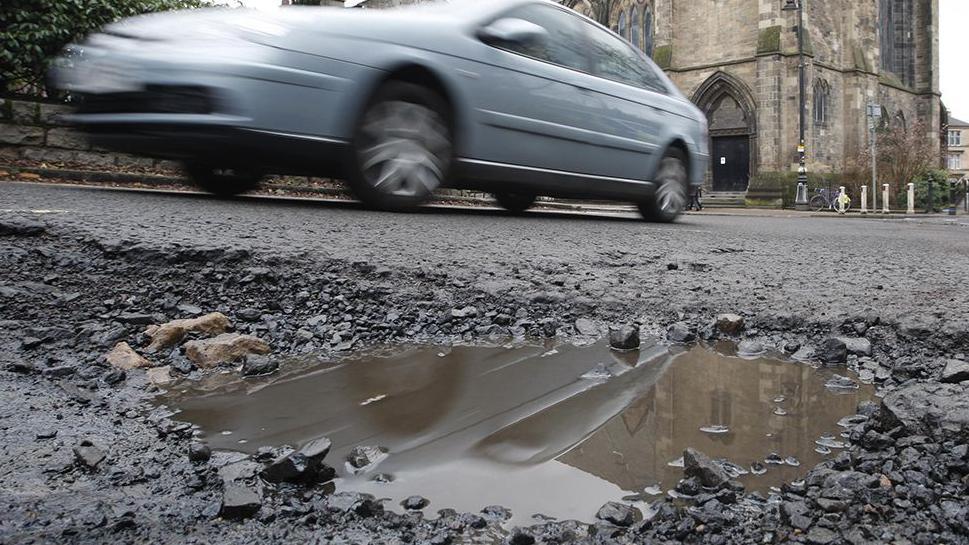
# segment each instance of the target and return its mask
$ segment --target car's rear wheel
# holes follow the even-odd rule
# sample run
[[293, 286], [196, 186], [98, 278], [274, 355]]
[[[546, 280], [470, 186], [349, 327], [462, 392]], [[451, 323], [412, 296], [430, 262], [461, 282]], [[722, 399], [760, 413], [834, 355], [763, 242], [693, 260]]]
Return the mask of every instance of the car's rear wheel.
[[536, 195], [528, 193], [495, 192], [494, 196], [499, 205], [503, 208], [514, 214], [521, 214], [532, 206], [536, 200]]
[[263, 173], [254, 168], [246, 167], [236, 167], [232, 168], [220, 167], [202, 162], [192, 162], [185, 163], [185, 169], [192, 182], [203, 190], [221, 197], [228, 197], [241, 194], [257, 188], [263, 177]]
[[388, 210], [409, 210], [428, 200], [436, 189], [446, 182], [452, 163], [452, 132], [445, 102], [441, 97], [429, 89], [414, 84], [393, 81], [383, 85], [376, 93], [360, 120], [353, 141], [349, 172], [350, 186], [357, 198], [370, 207]]
[[681, 215], [688, 201], [688, 173], [685, 158], [681, 151], [673, 149], [668, 151], [661, 161], [660, 165], [654, 180], [656, 186], [654, 194], [650, 199], [639, 203], [639, 209], [644, 218], [650, 221], [663, 222], [673, 222]]

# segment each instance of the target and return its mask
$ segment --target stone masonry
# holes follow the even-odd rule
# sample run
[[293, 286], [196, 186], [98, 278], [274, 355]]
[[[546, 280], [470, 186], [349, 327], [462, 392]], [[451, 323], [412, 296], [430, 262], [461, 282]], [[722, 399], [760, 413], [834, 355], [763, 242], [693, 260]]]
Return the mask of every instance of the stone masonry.
[[50, 167], [65, 167], [87, 170], [164, 171], [175, 171], [179, 167], [174, 163], [112, 152], [92, 147], [83, 135], [66, 124], [62, 117], [71, 110], [67, 105], [32, 101], [0, 98], [0, 164], [28, 163], [32, 165], [40, 164]]

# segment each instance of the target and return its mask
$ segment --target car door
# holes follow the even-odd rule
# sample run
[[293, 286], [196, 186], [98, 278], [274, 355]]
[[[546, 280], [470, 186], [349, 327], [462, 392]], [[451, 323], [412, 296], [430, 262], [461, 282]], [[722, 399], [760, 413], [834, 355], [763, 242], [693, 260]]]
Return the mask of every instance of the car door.
[[663, 80], [645, 58], [629, 44], [614, 34], [589, 22], [583, 21], [589, 39], [589, 52], [596, 77], [591, 79], [588, 88], [594, 95], [593, 116], [594, 124], [590, 129], [610, 136], [612, 145], [602, 147], [595, 156], [594, 168], [602, 175], [639, 180], [650, 179], [665, 140], [664, 132], [669, 119], [669, 103], [672, 99]]
[[482, 50], [478, 56], [480, 80], [469, 87], [476, 126], [474, 140], [469, 147], [473, 154], [469, 160], [513, 167], [520, 166], [570, 172], [588, 172], [586, 158], [591, 148], [589, 138], [593, 101], [578, 81], [583, 76], [588, 77], [590, 66], [580, 19], [566, 10], [545, 4], [535, 3], [511, 9], [495, 19], [512, 18], [521, 19], [542, 27], [547, 33], [546, 39], [539, 43], [526, 46], [512, 43], [480, 43]]

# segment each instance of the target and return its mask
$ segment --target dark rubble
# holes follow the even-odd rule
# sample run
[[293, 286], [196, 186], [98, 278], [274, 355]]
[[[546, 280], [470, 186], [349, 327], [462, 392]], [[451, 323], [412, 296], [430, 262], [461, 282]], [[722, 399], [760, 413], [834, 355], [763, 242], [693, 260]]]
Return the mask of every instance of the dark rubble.
[[[0, 431], [0, 498], [6, 514], [0, 522], [0, 540], [13, 543], [179, 542], [436, 543], [484, 542], [533, 543], [868, 543], [927, 544], [969, 542], [969, 406], [969, 384], [953, 382], [969, 348], [969, 325], [958, 308], [944, 314], [796, 313], [766, 307], [682, 306], [678, 312], [632, 299], [602, 305], [591, 299], [560, 296], [560, 272], [535, 273], [541, 282], [531, 294], [493, 292], [456, 278], [447, 270], [205, 245], [163, 244], [77, 232], [30, 219], [0, 235], [0, 395], [3, 425]], [[258, 336], [271, 345], [272, 357], [316, 352], [333, 356], [387, 340], [485, 342], [511, 335], [577, 337], [619, 326], [640, 322], [643, 333], [670, 336], [670, 341], [748, 340], [791, 352], [812, 349], [851, 376], [876, 382], [887, 394], [880, 405], [861, 406], [850, 430], [850, 447], [769, 498], [745, 492], [694, 455], [692, 497], [658, 501], [644, 514], [621, 504], [603, 506], [597, 525], [548, 520], [527, 528], [505, 529], [501, 507], [459, 514], [431, 501], [432, 509], [397, 512], [373, 497], [333, 488], [328, 467], [345, 461], [328, 459], [321, 445], [313, 453], [268, 449], [262, 455], [241, 461], [205, 451], [193, 438], [193, 429], [150, 403], [154, 387], [141, 369], [118, 372], [102, 358], [119, 341], [140, 350], [148, 344], [144, 325], [205, 312], [223, 312], [236, 332]], [[145, 355], [154, 367], [170, 366], [173, 377], [193, 379], [204, 374], [178, 350]], [[229, 365], [273, 373], [264, 358]]]

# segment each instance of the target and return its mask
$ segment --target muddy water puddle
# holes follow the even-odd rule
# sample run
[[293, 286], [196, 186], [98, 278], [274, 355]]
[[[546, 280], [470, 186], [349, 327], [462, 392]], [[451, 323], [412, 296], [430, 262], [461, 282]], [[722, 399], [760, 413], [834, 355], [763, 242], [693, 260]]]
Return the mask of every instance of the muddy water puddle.
[[[178, 418], [198, 425], [212, 448], [251, 452], [264, 445], [300, 445], [318, 436], [329, 436], [335, 447], [326, 460], [340, 472], [337, 487], [371, 493], [395, 508], [400, 500], [416, 493], [432, 501], [428, 513], [445, 507], [474, 512], [494, 503], [511, 508], [519, 525], [538, 515], [590, 521], [600, 505], [615, 500], [646, 501], [672, 490], [682, 476], [681, 455], [688, 446], [725, 461], [749, 490], [763, 491], [798, 478], [824, 457], [837, 455], [842, 438], [838, 420], [853, 413], [858, 402], [873, 397], [872, 387], [831, 388], [836, 375], [831, 371], [769, 357], [745, 359], [729, 355], [731, 348], [698, 346], [687, 350], [656, 346], [636, 352], [616, 353], [601, 343], [586, 346], [529, 344], [500, 347], [415, 347], [378, 350], [338, 363], [302, 361], [283, 366], [287, 373], [260, 379], [242, 379], [231, 373], [198, 383], [182, 383], [162, 400], [179, 411]], [[361, 472], [343, 462], [352, 448], [361, 445], [380, 447], [388, 453], [378, 464]]]

